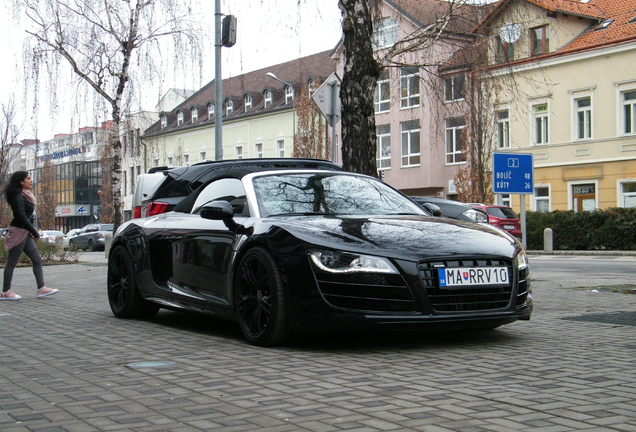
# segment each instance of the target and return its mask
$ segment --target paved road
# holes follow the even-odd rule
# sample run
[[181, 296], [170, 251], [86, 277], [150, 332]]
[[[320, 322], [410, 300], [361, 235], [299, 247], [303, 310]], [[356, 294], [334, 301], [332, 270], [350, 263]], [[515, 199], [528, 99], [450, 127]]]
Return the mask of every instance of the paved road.
[[[514, 323], [491, 332], [429, 335], [416, 333], [404, 335], [344, 335], [307, 338], [292, 346], [270, 350], [246, 345], [236, 325], [164, 310], [152, 321], [117, 320], [109, 311], [105, 293], [103, 253], [83, 254], [85, 263], [44, 268], [48, 285], [62, 289], [59, 295], [36, 300], [32, 274], [28, 268], [17, 269], [14, 289], [26, 298], [19, 302], [0, 302], [0, 431], [252, 431], [446, 431], [469, 432], [492, 431], [636, 431], [636, 296], [558, 287], [548, 277], [534, 282], [536, 309], [532, 321]], [[139, 362], [171, 362], [163, 367], [130, 368], [126, 365]]]

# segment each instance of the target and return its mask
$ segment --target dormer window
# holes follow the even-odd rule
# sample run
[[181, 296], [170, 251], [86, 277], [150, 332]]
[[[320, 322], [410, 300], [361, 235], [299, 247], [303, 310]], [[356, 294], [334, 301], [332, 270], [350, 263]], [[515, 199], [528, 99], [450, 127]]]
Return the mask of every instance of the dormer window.
[[264, 108], [265, 108], [272, 104], [272, 93], [270, 90], [266, 90], [263, 92], [264, 102]]
[[182, 111], [177, 111], [177, 126], [182, 125], [184, 121], [184, 115]]
[[191, 119], [192, 123], [193, 123], [198, 120], [198, 111], [196, 107], [192, 107], [191, 110]]
[[286, 85], [285, 88], [285, 104], [287, 104], [293, 101], [294, 99], [294, 89], [292, 86], [288, 85]]
[[252, 108], [253, 104], [253, 99], [251, 95], [247, 94], [244, 97], [244, 108], [245, 112], [247, 112]]
[[165, 115], [161, 116], [161, 127], [162, 129], [167, 127], [168, 121], [167, 117], [168, 116]]
[[312, 79], [308, 79], [307, 84], [308, 94], [311, 96], [315, 91], [315, 81]]
[[[595, 30], [602, 30], [608, 28], [614, 21], [614, 19], [604, 20], [600, 25], [599, 24]], [[629, 22], [634, 22], [634, 20], [633, 20]]]
[[533, 56], [545, 54], [549, 53], [549, 29], [547, 25], [531, 29], [531, 53]]
[[225, 108], [226, 112], [225, 115], [228, 116], [233, 112], [233, 101], [229, 98], [228, 97], [225, 101]]
[[212, 119], [214, 116], [214, 104], [210, 103], [209, 102], [207, 106], [208, 110], [208, 119]]

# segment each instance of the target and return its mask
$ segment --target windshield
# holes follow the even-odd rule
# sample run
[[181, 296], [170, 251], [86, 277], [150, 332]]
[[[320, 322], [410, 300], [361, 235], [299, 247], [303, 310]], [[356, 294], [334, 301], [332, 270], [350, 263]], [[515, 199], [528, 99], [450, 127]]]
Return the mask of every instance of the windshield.
[[270, 175], [254, 178], [253, 183], [260, 211], [262, 217], [279, 215], [300, 214], [366, 215], [426, 214], [419, 206], [404, 196], [374, 178], [343, 174], [321, 173], [299, 173], [293, 174]]

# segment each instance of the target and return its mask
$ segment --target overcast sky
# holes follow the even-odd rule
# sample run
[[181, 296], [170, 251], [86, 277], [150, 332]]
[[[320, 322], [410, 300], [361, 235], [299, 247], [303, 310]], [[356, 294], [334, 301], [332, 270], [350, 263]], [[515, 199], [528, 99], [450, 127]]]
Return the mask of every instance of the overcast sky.
[[[334, 48], [340, 38], [340, 13], [337, 0], [239, 0], [222, 0], [221, 13], [235, 15], [238, 21], [237, 42], [233, 48], [222, 48], [222, 73], [225, 78]], [[81, 126], [92, 126], [100, 121], [109, 119], [107, 113], [87, 113], [84, 106], [80, 107], [71, 89], [60, 87], [60, 106], [53, 110], [47, 104], [48, 92], [44, 88], [39, 91], [38, 113], [34, 116], [32, 106], [24, 106], [24, 81], [22, 44], [25, 35], [23, 23], [10, 13], [10, 0], [0, 0], [3, 6], [0, 12], [0, 32], [3, 42], [0, 46], [0, 55], [5, 66], [0, 69], [0, 99], [5, 106], [11, 95], [19, 106], [20, 115], [18, 140], [36, 137], [43, 141], [50, 139], [57, 133], [76, 133]], [[214, 46], [213, 33], [210, 33], [210, 41], [204, 44], [208, 50], [205, 56], [204, 74], [199, 78], [176, 78], [169, 82], [160, 83], [161, 87], [147, 92], [151, 96], [144, 103], [143, 109], [153, 110], [156, 103], [156, 94], [173, 87], [197, 90], [214, 78]], [[202, 0], [201, 18], [210, 23], [214, 23], [214, 0]]]

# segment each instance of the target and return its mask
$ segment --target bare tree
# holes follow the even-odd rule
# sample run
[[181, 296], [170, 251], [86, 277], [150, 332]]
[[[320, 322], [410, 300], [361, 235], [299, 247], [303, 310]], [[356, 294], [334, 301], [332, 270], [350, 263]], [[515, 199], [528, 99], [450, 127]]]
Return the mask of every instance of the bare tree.
[[100, 201], [100, 223], [114, 223], [114, 213], [115, 213], [113, 197], [114, 192], [113, 187], [113, 174], [112, 167], [109, 162], [113, 155], [113, 150], [112, 146], [105, 146], [100, 149], [101, 153], [102, 183], [101, 188], [98, 192]]
[[121, 166], [122, 150], [120, 126], [123, 117], [128, 109], [134, 85], [141, 89], [143, 82], [165, 68], [158, 67], [156, 59], [161, 57], [163, 39], [170, 38], [178, 61], [191, 53], [194, 59], [200, 59], [201, 50], [196, 33], [196, 25], [192, 18], [191, 0], [16, 0], [16, 5], [23, 5], [33, 27], [27, 31], [37, 43], [31, 49], [31, 62], [35, 68], [34, 76], [38, 76], [38, 68], [42, 66], [49, 68], [50, 75], [58, 74], [57, 59], [65, 59], [82, 84], [89, 86], [106, 104], [113, 121], [112, 163], [112, 177], [114, 220], [116, 227], [121, 223]]
[[[0, 122], [0, 195], [4, 196], [4, 189], [11, 173], [12, 165], [13, 161], [18, 153], [18, 144], [14, 142], [17, 132], [17, 127], [15, 123], [16, 109], [13, 99], [9, 99], [7, 103], [1, 105]], [[12, 218], [12, 213], [4, 198], [0, 200], [0, 226], [4, 227], [8, 226]]]
[[[295, 107], [297, 118], [297, 131], [294, 135], [294, 142], [293, 157], [303, 157], [325, 159], [331, 159], [331, 148], [326, 136], [326, 128], [324, 119], [316, 104], [312, 102], [309, 95], [309, 91], [307, 86], [302, 86], [299, 94], [295, 102]], [[317, 88], [321, 82], [315, 82], [314, 84]]]
[[41, 179], [40, 179], [37, 210], [38, 214], [38, 221], [41, 229], [55, 229], [55, 215], [57, 203], [56, 189], [57, 183], [56, 168], [51, 159], [47, 158], [42, 169]]
[[[449, 51], [446, 56], [429, 57], [429, 49], [439, 43], [443, 37], [447, 44], [457, 44], [458, 49], [472, 40], [465, 29], [479, 22], [476, 9], [466, 5], [462, 0], [435, 1], [422, 1], [420, 6], [410, 1], [411, 7], [420, 7], [431, 10], [431, 3], [437, 3], [428, 17], [429, 22], [422, 23], [421, 27], [403, 37], [388, 48], [374, 51], [374, 21], [379, 21], [381, 7], [383, 0], [339, 0], [342, 17], [344, 60], [344, 72], [340, 93], [342, 105], [342, 153], [343, 165], [345, 169], [376, 176], [376, 144], [374, 106], [374, 94], [377, 81], [382, 71], [387, 68], [416, 66], [429, 72], [419, 79], [424, 80], [431, 78], [439, 92], [439, 67], [451, 58], [453, 51]], [[398, 7], [407, 1], [394, 0]]]

